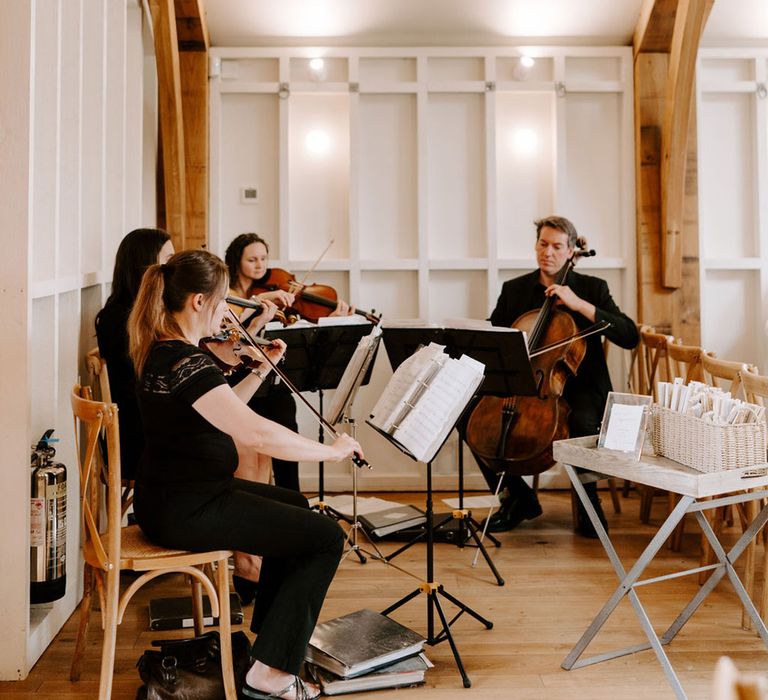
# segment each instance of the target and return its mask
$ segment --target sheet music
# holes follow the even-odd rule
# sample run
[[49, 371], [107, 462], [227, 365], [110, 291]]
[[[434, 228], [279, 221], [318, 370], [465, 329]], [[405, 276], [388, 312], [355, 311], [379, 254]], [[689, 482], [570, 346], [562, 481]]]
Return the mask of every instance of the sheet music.
[[349, 399], [351, 392], [355, 390], [355, 384], [363, 379], [360, 374], [364, 374], [370, 361], [373, 348], [382, 332], [378, 326], [374, 326], [370, 334], [361, 338], [342, 376], [325, 417], [330, 423], [335, 425], [341, 419], [344, 408]]
[[399, 425], [393, 436], [418, 459], [425, 462], [431, 460], [483, 378], [484, 365], [464, 354], [459, 360], [448, 358]]
[[377, 427], [389, 433], [395, 423], [408, 408], [407, 404], [412, 402], [416, 395], [421, 390], [422, 384], [435, 370], [435, 366], [445, 361], [448, 357], [443, 353], [444, 347], [435, 343], [421, 348], [410, 357], [405, 360], [396, 370], [370, 414], [370, 418]]

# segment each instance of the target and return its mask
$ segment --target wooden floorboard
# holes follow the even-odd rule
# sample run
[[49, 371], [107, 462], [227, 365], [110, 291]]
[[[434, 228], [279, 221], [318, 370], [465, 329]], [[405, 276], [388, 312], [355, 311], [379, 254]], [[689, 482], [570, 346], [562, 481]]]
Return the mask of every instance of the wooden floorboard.
[[[470, 565], [475, 549], [443, 544], [436, 545], [436, 579], [446, 590], [495, 623], [490, 631], [465, 614], [451, 628], [473, 686], [464, 690], [447, 642], [426, 649], [436, 667], [428, 672], [426, 687], [358, 694], [354, 697], [439, 699], [500, 698], [556, 700], [674, 697], [652, 650], [569, 672], [560, 669], [561, 662], [618, 583], [599, 542], [576, 536], [571, 529], [569, 495], [565, 492], [542, 492], [543, 516], [501, 536], [502, 548], [489, 550], [506, 583], [499, 588], [481, 558], [475, 568]], [[708, 698], [714, 664], [723, 653], [731, 656], [741, 670], [765, 671], [768, 655], [756, 633], [741, 630], [739, 603], [728, 581], [723, 581], [673, 642], [666, 648], [689, 698]], [[76, 628], [73, 615], [25, 681], [0, 683], [0, 695], [18, 700], [53, 698], [59, 700], [92, 699], [97, 696], [100, 652], [98, 613], [94, 615], [80, 683], [69, 683], [68, 675]], [[341, 563], [320, 617], [326, 619], [365, 607], [379, 611], [417, 587], [418, 580], [375, 561], [362, 565], [351, 555]], [[152, 633], [148, 629], [147, 600], [186, 593], [186, 588], [179, 576], [152, 582], [138, 594], [118, 632], [113, 699], [134, 699], [140, 681], [134, 664], [153, 638], [185, 636], [179, 632]], [[666, 498], [657, 498], [650, 526], [638, 522], [638, 495], [633, 491], [622, 503], [622, 514], [613, 514], [607, 494], [602, 496], [613, 540], [626, 567], [633, 562], [665, 515]], [[698, 588], [695, 576], [642, 588], [639, 594], [657, 630], [664, 630]], [[587, 653], [592, 655], [645, 641], [631, 605], [624, 600]], [[683, 565], [692, 567], [698, 563], [699, 537], [690, 519], [682, 553], [664, 549], [646, 575], [659, 575]], [[395, 619], [421, 633], [426, 633], [426, 599], [420, 595], [392, 614]], [[423, 578], [425, 545], [417, 545], [396, 559], [397, 564]], [[421, 494], [377, 495], [402, 502], [424, 503]], [[726, 531], [725, 541], [736, 541], [738, 530]], [[451, 617], [456, 609], [446, 601], [446, 612]], [[436, 510], [445, 510], [438, 498], [452, 494], [438, 494]], [[392, 551], [396, 545], [387, 542], [381, 549]]]

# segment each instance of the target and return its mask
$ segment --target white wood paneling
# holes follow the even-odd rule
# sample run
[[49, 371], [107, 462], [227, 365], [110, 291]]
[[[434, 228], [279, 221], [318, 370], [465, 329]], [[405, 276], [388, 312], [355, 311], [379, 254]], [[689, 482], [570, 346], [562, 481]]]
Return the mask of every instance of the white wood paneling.
[[[262, 204], [279, 208], [278, 230], [261, 230], [270, 242], [273, 264], [301, 274], [332, 236], [337, 242], [313, 275], [314, 281], [332, 283], [363, 308], [375, 308], [391, 318], [487, 317], [497, 298], [501, 279], [521, 274], [533, 268], [533, 219], [554, 212], [571, 217], [601, 255], [583, 267], [607, 272], [616, 301], [631, 314], [634, 310], [634, 275], [625, 269], [634, 263], [631, 52], [624, 47], [501, 47], [356, 48], [326, 47], [212, 49], [213, 57], [222, 61], [222, 73], [211, 78], [212, 247], [220, 252], [240, 230], [229, 230], [232, 179], [254, 158], [266, 160], [243, 142], [237, 152], [226, 145], [229, 138], [258, 139], [240, 122], [223, 116], [231, 102], [277, 99], [277, 158], [258, 167], [277, 168], [277, 201]], [[360, 424], [360, 435], [375, 470], [360, 476], [363, 488], [422, 488], [423, 475], [401, 455]], [[392, 373], [387, 360], [378, 358], [370, 385], [358, 394], [354, 412], [360, 423]], [[334, 145], [324, 160], [308, 157], [304, 137], [314, 118], [316, 124], [326, 118]], [[436, 465], [437, 485], [455, 486], [455, 444], [449, 444]], [[348, 466], [326, 465], [327, 485], [330, 490], [349, 488]], [[536, 138], [534, 151], [526, 156], [514, 149], [514, 131], [530, 127]], [[307, 64], [311, 55], [321, 55], [327, 64], [325, 79], [314, 80]], [[316, 466], [302, 464], [302, 486], [315, 487]], [[536, 58], [525, 77], [516, 70], [522, 52]], [[623, 357], [616, 352], [616, 386], [623, 384]], [[483, 483], [470, 464], [467, 484]], [[308, 419], [301, 418], [301, 429], [317, 434]]]
[[[18, 1], [4, 6], [0, 38], [0, 59], [15, 79], [0, 80], [0, 132], [13, 134], [13, 139], [0, 139], [5, 202], [0, 206], [3, 242], [3, 292], [0, 296], [5, 328], [16, 339], [4, 364], [15, 368], [12, 377], [5, 373], [0, 411], [6, 431], [3, 453], [3, 491], [0, 497], [0, 567], [2, 574], [0, 611], [7, 628], [0, 641], [0, 679], [23, 678], [73, 611], [82, 593], [77, 468], [69, 400], [70, 389], [84, 374], [83, 356], [95, 345], [94, 317], [104, 301], [112, 271], [115, 250], [130, 221], [133, 226], [145, 223], [143, 193], [154, 189], [154, 154], [148, 170], [142, 154], [147, 124], [157, 120], [152, 96], [146, 97], [143, 18], [139, 1], [102, 3], [98, 0], [52, 0], [48, 2]], [[29, 446], [48, 428], [55, 428], [57, 458], [68, 467], [67, 586], [64, 598], [47, 605], [29, 606], [28, 540]]]
[[[699, 205], [702, 295], [702, 343], [724, 359], [754, 362], [764, 374], [768, 369], [768, 116], [766, 87], [768, 56], [767, 49], [722, 49], [701, 49], [698, 68], [701, 76], [697, 91], [699, 150]], [[723, 332], [723, 319], [728, 319], [727, 334]]]

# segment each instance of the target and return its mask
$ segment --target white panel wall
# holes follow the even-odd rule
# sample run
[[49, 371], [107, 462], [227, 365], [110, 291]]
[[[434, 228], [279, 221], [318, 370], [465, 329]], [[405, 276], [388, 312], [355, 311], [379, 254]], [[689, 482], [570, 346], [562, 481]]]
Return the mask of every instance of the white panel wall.
[[699, 55], [697, 92], [699, 153], [699, 203], [702, 301], [702, 345], [724, 359], [757, 364], [762, 373], [768, 372], [768, 228], [768, 58], [766, 49], [702, 49]]
[[[79, 488], [69, 396], [72, 385], [85, 375], [83, 357], [95, 345], [94, 318], [107, 295], [117, 245], [129, 227], [154, 224], [146, 218], [144, 194], [154, 190], [155, 145], [146, 149], [146, 136], [156, 134], [154, 84], [145, 84], [143, 19], [139, 0], [108, 2], [97, 0], [22, 0], [4, 5], [0, 34], [0, 58], [6, 71], [0, 85], [0, 133], [12, 134], [12, 139], [0, 139], [0, 160], [4, 184], [0, 232], [3, 248], [3, 292], [0, 297], [5, 329], [15, 341], [3, 352], [4, 368], [0, 398], [3, 433], [0, 547], [0, 611], [5, 626], [0, 642], [0, 679], [23, 678], [73, 611], [82, 593], [78, 494]], [[58, 439], [56, 457], [68, 467], [67, 591], [64, 598], [51, 604], [30, 606], [28, 591], [29, 446], [52, 426]]]
[[[555, 212], [571, 217], [600, 255], [583, 265], [608, 278], [619, 305], [634, 314], [634, 185], [633, 181], [631, 51], [624, 48], [536, 48], [534, 65], [526, 76], [519, 73], [520, 48], [462, 48], [316, 49], [214, 48], [222, 71], [211, 79], [211, 142], [212, 146], [211, 249], [221, 253], [236, 234], [254, 228], [270, 241], [273, 265], [301, 273], [331, 238], [336, 242], [312, 278], [336, 286], [351, 302], [394, 318], [421, 318], [438, 323], [446, 317], [486, 318], [496, 301], [501, 281], [533, 269], [534, 219]], [[423, 472], [363, 424], [365, 417], [392, 373], [384, 352], [379, 353], [370, 386], [361, 389], [354, 406], [360, 436], [374, 470], [360, 475], [362, 488], [423, 488]], [[456, 446], [453, 437], [436, 463], [437, 487], [455, 488]], [[329, 135], [329, 150], [320, 157], [307, 152], [305, 134], [316, 127]], [[350, 488], [348, 466], [326, 465], [328, 489]], [[248, 178], [265, 193], [257, 205], [240, 205], [237, 188]], [[307, 63], [311, 54], [324, 55], [326, 75], [314, 77]], [[624, 355], [617, 350], [611, 359], [618, 387], [625, 378]], [[302, 484], [307, 490], [316, 487], [316, 465], [302, 465]], [[307, 435], [317, 435], [317, 429], [302, 409], [299, 428]], [[483, 483], [470, 463], [469, 486]]]

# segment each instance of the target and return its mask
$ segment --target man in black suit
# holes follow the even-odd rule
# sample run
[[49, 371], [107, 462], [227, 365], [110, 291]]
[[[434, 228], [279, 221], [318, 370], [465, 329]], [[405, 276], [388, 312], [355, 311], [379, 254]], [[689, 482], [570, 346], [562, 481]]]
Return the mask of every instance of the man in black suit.
[[[490, 319], [493, 325], [510, 327], [525, 312], [540, 308], [548, 296], [556, 297], [558, 307], [569, 312], [580, 331], [603, 320], [612, 324], [603, 334], [612, 342], [624, 348], [632, 348], [639, 342], [636, 323], [623, 313], [612, 299], [606, 281], [570, 270], [562, 285], [555, 284], [558, 273], [575, 252], [577, 235], [574, 225], [567, 219], [557, 216], [550, 216], [535, 222], [536, 240], [535, 251], [539, 269], [505, 283]], [[600, 333], [586, 338], [587, 350], [576, 375], [568, 378], [563, 395], [570, 407], [569, 430], [571, 438], [598, 433], [608, 392], [612, 389]], [[536, 495], [520, 476], [506, 475], [503, 482], [502, 502], [499, 511], [490, 519], [489, 528], [492, 533], [514, 529], [522, 520], [536, 518], [542, 511]], [[596, 483], [586, 484], [587, 491], [603, 524], [605, 520], [597, 495]], [[578, 529], [581, 534], [594, 537], [595, 533], [585, 513], [581, 512]], [[481, 463], [481, 469], [490, 487], [495, 490], [499, 475]]]

